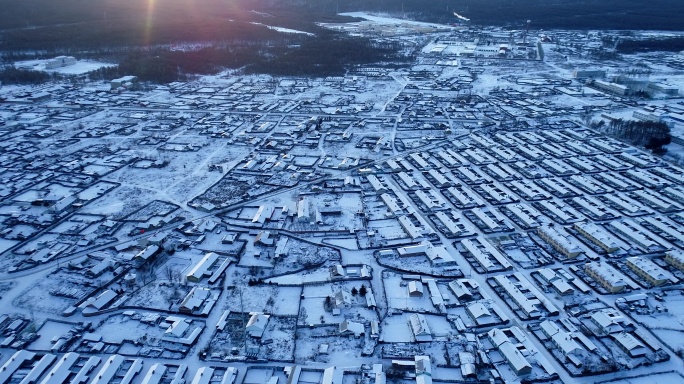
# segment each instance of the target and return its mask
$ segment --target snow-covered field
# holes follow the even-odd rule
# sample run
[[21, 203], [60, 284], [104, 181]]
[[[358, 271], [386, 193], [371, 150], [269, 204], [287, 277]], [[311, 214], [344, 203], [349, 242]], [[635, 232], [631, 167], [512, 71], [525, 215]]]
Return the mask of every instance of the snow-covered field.
[[52, 72], [67, 75], [81, 75], [105, 67], [111, 67], [116, 66], [116, 64], [92, 61], [88, 60], [79, 60], [74, 64], [72, 64], [62, 67], [46, 69], [46, 62], [49, 60], [30, 60], [26, 61], [19, 61], [14, 63], [15, 68], [30, 69], [38, 71]]

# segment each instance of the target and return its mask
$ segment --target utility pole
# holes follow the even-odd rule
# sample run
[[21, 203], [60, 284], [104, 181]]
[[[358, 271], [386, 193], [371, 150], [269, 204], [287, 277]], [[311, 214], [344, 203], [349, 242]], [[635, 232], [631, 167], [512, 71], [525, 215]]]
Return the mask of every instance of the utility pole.
[[243, 286], [239, 285], [240, 308], [242, 324], [243, 342], [244, 349], [246, 354], [247, 343], [246, 328], [245, 318], [243, 297]]

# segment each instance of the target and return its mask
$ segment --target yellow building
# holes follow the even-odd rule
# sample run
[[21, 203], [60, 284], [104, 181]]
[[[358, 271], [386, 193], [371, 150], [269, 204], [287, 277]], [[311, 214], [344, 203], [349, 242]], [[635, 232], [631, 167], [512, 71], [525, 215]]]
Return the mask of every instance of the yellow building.
[[627, 278], [621, 273], [612, 267], [604, 263], [598, 262], [594, 262], [585, 264], [585, 272], [607, 290], [612, 293], [616, 293], [624, 291], [628, 287]]
[[540, 237], [546, 242], [551, 245], [554, 249], [570, 259], [574, 258], [580, 255], [583, 251], [574, 238], [569, 235], [565, 235], [561, 233], [553, 227], [546, 225], [538, 227], [536, 233]]
[[583, 236], [608, 253], [612, 253], [620, 249], [619, 246], [605, 230], [593, 223], [575, 223], [572, 227], [576, 230]]
[[630, 257], [626, 259], [626, 265], [639, 276], [653, 285], [656, 286], [662, 285], [670, 282], [675, 283], [679, 280], [669, 272], [659, 266], [649, 259], [642, 257]]
[[684, 271], [684, 251], [677, 250], [674, 250], [666, 252], [665, 261], [669, 264], [679, 269], [680, 270]]

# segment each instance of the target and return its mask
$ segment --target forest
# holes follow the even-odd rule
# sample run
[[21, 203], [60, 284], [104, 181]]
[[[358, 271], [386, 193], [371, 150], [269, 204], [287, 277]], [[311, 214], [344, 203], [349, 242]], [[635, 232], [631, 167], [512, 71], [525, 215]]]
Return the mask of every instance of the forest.
[[667, 150], [663, 147], [671, 143], [671, 135], [669, 126], [663, 122], [641, 121], [617, 119], [612, 121], [606, 126], [601, 127], [606, 133], [612, 136], [628, 142], [633, 145], [646, 148], [657, 154], [662, 154]]
[[59, 78], [59, 75], [39, 71], [19, 69], [11, 65], [6, 65], [1, 67], [0, 68], [0, 84], [39, 84]]
[[633, 53], [653, 51], [659, 51], [678, 52], [684, 50], [684, 37], [668, 37], [670, 38], [650, 39], [621, 39], [616, 45], [616, 50], [621, 53], [629, 54]]
[[158, 49], [142, 52], [134, 52], [122, 56], [118, 67], [103, 68], [89, 74], [91, 79], [111, 79], [129, 74], [137, 75], [140, 80], [164, 83], [186, 79], [188, 74], [206, 74], [215, 73], [224, 68], [243, 68], [245, 73], [264, 73], [280, 76], [316, 76], [321, 77], [343, 75], [349, 67], [358, 64], [390, 61], [396, 63], [408, 62], [409, 58], [398, 55], [398, 47], [386, 46], [378, 47], [368, 39], [344, 36], [334, 33], [334, 36], [316, 37], [307, 37], [297, 46], [282, 44], [260, 49], [250, 45], [206, 47], [198, 50], [180, 51], [172, 51], [164, 49]]

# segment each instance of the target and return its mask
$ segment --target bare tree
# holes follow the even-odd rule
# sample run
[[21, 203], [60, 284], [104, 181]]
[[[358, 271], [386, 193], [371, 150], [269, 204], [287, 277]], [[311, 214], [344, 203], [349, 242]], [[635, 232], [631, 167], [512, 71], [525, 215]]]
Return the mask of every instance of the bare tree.
[[307, 322], [307, 317], [308, 319], [307, 313], [305, 308], [301, 308], [299, 315], [299, 322], [303, 324], [306, 324]]
[[165, 267], [164, 272], [166, 277], [169, 282], [173, 282], [174, 280], [175, 273], [175, 269], [171, 267], [171, 266], [167, 264]]

